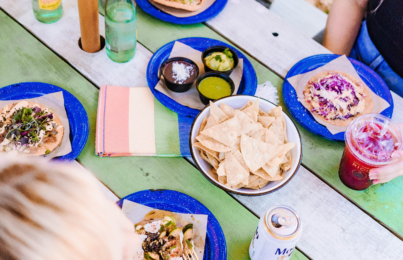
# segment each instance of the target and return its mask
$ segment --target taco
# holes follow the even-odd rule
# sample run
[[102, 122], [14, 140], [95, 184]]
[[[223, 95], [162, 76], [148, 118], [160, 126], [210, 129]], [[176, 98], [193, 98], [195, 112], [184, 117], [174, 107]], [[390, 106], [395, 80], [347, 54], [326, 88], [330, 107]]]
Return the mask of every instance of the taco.
[[64, 133], [64, 128], [60, 119], [51, 109], [39, 104], [26, 101], [20, 101], [6, 106], [0, 109], [0, 152], [8, 152], [28, 156], [38, 156], [47, 155], [61, 145]]
[[165, 259], [176, 260], [183, 259], [182, 257], [189, 249], [193, 248], [193, 223], [186, 223], [184, 226], [182, 221], [179, 221], [179, 217], [172, 212], [160, 210], [153, 210], [147, 214], [143, 220], [135, 225], [135, 230], [143, 238], [142, 248], [144, 255], [142, 259], [146, 259], [161, 260]]
[[207, 0], [153, 0], [154, 2], [167, 6], [179, 9], [190, 11], [196, 11], [200, 9], [201, 7], [205, 5], [206, 1]]
[[304, 90], [304, 97], [308, 107], [311, 112], [318, 117], [328, 123], [337, 126], [346, 126], [357, 117], [363, 115], [371, 113], [373, 109], [373, 102], [368, 88], [357, 79], [346, 73], [338, 71], [324, 71], [313, 76], [308, 82]]

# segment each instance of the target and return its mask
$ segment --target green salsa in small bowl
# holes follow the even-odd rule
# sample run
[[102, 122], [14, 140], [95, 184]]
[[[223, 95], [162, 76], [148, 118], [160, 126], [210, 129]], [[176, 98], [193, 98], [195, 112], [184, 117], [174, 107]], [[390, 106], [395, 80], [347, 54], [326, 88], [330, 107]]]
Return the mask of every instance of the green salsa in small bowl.
[[235, 89], [234, 83], [230, 77], [225, 74], [216, 72], [209, 72], [199, 76], [196, 82], [196, 86], [199, 93], [200, 99], [202, 103], [207, 105], [210, 101], [214, 101], [221, 98], [232, 95]]

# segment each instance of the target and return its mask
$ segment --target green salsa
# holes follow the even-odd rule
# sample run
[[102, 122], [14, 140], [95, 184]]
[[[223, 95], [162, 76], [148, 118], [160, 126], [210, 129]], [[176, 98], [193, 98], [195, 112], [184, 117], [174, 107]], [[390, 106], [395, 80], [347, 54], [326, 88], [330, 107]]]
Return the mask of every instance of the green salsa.
[[219, 77], [207, 77], [201, 81], [198, 88], [201, 94], [202, 94], [206, 97], [214, 100], [217, 99], [227, 96], [231, 96], [231, 87], [229, 83], [225, 80]]

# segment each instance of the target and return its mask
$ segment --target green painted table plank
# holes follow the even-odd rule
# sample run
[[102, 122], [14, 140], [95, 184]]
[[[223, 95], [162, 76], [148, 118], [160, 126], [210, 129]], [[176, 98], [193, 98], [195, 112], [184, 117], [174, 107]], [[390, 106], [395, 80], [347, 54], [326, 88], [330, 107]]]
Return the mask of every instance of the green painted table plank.
[[[256, 217], [226, 193], [209, 182], [192, 166], [185, 160], [181, 158], [122, 157], [118, 158], [99, 158], [95, 156], [95, 130], [98, 93], [98, 89], [16, 23], [0, 10], [0, 52], [2, 56], [0, 60], [0, 86], [27, 81], [36, 81], [45, 82], [59, 86], [69, 91], [79, 99], [88, 113], [90, 128], [89, 140], [80, 156], [79, 161], [92, 171], [118, 195], [122, 197], [136, 191], [147, 189], [173, 189], [188, 194], [200, 201], [213, 212], [223, 228], [226, 238], [228, 249], [228, 259], [248, 259], [248, 247], [258, 222]], [[301, 253], [296, 251], [292, 259], [307, 259]]]
[[[311, 133], [297, 123], [303, 142], [303, 165], [332, 185], [363, 208], [403, 236], [403, 199], [403, 178], [398, 178], [388, 183], [371, 187], [365, 191], [354, 191], [344, 186], [339, 179], [338, 174], [339, 163], [344, 149], [344, 143], [333, 142], [319, 137]], [[154, 52], [159, 49], [162, 45], [179, 38], [190, 37], [206, 37], [215, 39], [230, 43], [218, 34], [203, 24], [187, 25], [176, 25], [164, 22], [148, 15], [138, 8], [138, 40], [151, 51]], [[261, 64], [255, 60], [246, 55], [252, 63], [256, 71], [259, 84], [261, 84], [268, 80], [278, 89], [280, 103], [287, 112], [282, 96], [282, 86], [283, 80]]]

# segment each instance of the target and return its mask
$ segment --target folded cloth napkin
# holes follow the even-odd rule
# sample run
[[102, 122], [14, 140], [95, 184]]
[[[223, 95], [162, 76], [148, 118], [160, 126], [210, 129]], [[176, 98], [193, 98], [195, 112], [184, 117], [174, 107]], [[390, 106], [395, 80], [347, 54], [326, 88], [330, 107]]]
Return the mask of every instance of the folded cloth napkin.
[[104, 85], [100, 90], [97, 117], [96, 142], [96, 154], [101, 157], [110, 156], [114, 157], [121, 156], [150, 156], [171, 157], [190, 156], [189, 141], [189, 136], [191, 125], [194, 119], [188, 117], [180, 116], [162, 105], [153, 95], [148, 87], [137, 87], [133, 88], [112, 86]]

